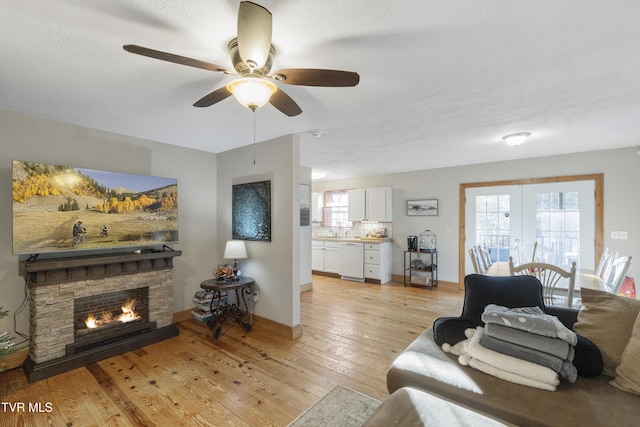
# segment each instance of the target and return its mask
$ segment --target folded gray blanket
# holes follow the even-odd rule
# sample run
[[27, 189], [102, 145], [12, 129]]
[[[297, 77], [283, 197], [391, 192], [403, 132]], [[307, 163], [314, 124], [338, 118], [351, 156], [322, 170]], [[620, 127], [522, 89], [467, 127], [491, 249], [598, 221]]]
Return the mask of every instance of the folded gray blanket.
[[488, 336], [519, 345], [537, 350], [557, 357], [564, 360], [572, 361], [574, 357], [575, 353], [574, 347], [567, 342], [560, 339], [531, 333], [498, 324], [489, 323], [485, 325], [485, 332]]
[[557, 357], [534, 349], [498, 339], [487, 335], [485, 329], [480, 337], [479, 343], [485, 348], [546, 367], [556, 372], [563, 378], [573, 383], [577, 377], [577, 369], [570, 361], [561, 359]]
[[485, 307], [481, 320], [486, 324], [491, 323], [498, 324], [541, 335], [561, 339], [567, 342], [573, 346], [577, 345], [577, 337], [575, 333], [563, 325], [557, 317], [546, 314], [538, 307], [508, 308], [494, 304], [490, 304]]

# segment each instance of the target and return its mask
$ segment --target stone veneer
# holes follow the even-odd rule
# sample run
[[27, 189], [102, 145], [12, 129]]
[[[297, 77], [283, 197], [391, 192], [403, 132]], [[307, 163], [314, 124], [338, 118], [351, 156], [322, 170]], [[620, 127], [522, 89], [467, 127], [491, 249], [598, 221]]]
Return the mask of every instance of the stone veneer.
[[89, 280], [44, 286], [37, 286], [29, 288], [29, 297], [31, 314], [30, 321], [30, 349], [29, 353], [33, 361], [38, 363], [65, 356], [66, 344], [71, 344], [75, 341], [74, 320], [74, 300], [78, 298], [93, 296], [120, 290], [128, 290], [148, 286], [149, 315], [149, 322], [156, 322], [157, 327], [168, 326], [172, 321], [173, 294], [171, 270], [138, 273], [131, 275], [111, 277], [98, 280]]
[[[24, 263], [24, 268], [27, 274], [28, 292], [30, 311], [30, 338], [29, 357], [36, 364], [63, 357], [66, 353], [66, 345], [74, 343], [74, 299], [116, 291], [148, 287], [148, 321], [156, 323], [156, 327], [160, 328], [172, 324], [173, 299], [172, 264], [172, 257], [179, 255], [179, 251], [169, 253], [164, 257], [148, 256], [133, 254], [127, 256], [87, 258], [84, 262], [65, 262]], [[41, 265], [47, 263], [51, 266]]]

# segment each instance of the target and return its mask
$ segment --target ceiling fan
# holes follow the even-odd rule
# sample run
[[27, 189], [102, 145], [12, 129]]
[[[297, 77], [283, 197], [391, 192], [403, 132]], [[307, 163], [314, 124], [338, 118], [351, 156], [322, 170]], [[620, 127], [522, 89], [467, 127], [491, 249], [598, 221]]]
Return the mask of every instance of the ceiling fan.
[[233, 94], [240, 103], [254, 110], [269, 102], [277, 109], [288, 116], [295, 116], [301, 113], [301, 109], [295, 101], [273, 82], [294, 85], [329, 87], [343, 87], [356, 86], [359, 82], [359, 75], [355, 72], [335, 70], [302, 68], [282, 69], [271, 73], [271, 68], [277, 51], [271, 43], [272, 33], [272, 14], [265, 8], [250, 1], [242, 1], [239, 8], [237, 30], [237, 37], [231, 40], [227, 46], [235, 72], [229, 70], [219, 65], [131, 44], [122, 46], [126, 51], [132, 53], [179, 64], [240, 77], [226, 85], [208, 94], [193, 104], [197, 107], [208, 107], [225, 99]]

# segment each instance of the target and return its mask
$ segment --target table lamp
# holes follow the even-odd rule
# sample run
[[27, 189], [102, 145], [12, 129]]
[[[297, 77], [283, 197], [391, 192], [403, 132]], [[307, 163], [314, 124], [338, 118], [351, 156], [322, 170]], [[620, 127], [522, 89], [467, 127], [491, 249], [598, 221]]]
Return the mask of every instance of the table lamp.
[[231, 240], [226, 242], [226, 245], [223, 257], [225, 259], [233, 259], [233, 279], [236, 280], [238, 279], [238, 259], [244, 259], [248, 258], [244, 241], [240, 240]]

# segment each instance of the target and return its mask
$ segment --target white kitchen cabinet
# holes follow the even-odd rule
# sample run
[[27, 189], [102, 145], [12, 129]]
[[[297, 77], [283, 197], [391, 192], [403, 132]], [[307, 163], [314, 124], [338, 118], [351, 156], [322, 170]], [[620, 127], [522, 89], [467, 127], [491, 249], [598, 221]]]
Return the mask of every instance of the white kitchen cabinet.
[[339, 273], [339, 242], [325, 242], [325, 263], [324, 267], [326, 272], [335, 273]]
[[349, 191], [349, 221], [367, 221], [392, 222], [392, 188], [375, 188], [373, 189], [358, 189]]
[[391, 247], [391, 242], [375, 243], [367, 243], [364, 244], [364, 275], [366, 279], [380, 280], [380, 283], [383, 284], [391, 281], [391, 266], [392, 262]]
[[320, 240], [312, 240], [312, 270], [321, 272], [338, 273], [339, 271], [339, 263], [338, 256], [339, 242], [327, 242]]
[[312, 261], [311, 266], [312, 270], [319, 271], [324, 271], [324, 242], [320, 241], [312, 240]]
[[363, 221], [366, 217], [366, 190], [362, 189], [355, 190], [348, 190], [348, 217], [349, 221]]

